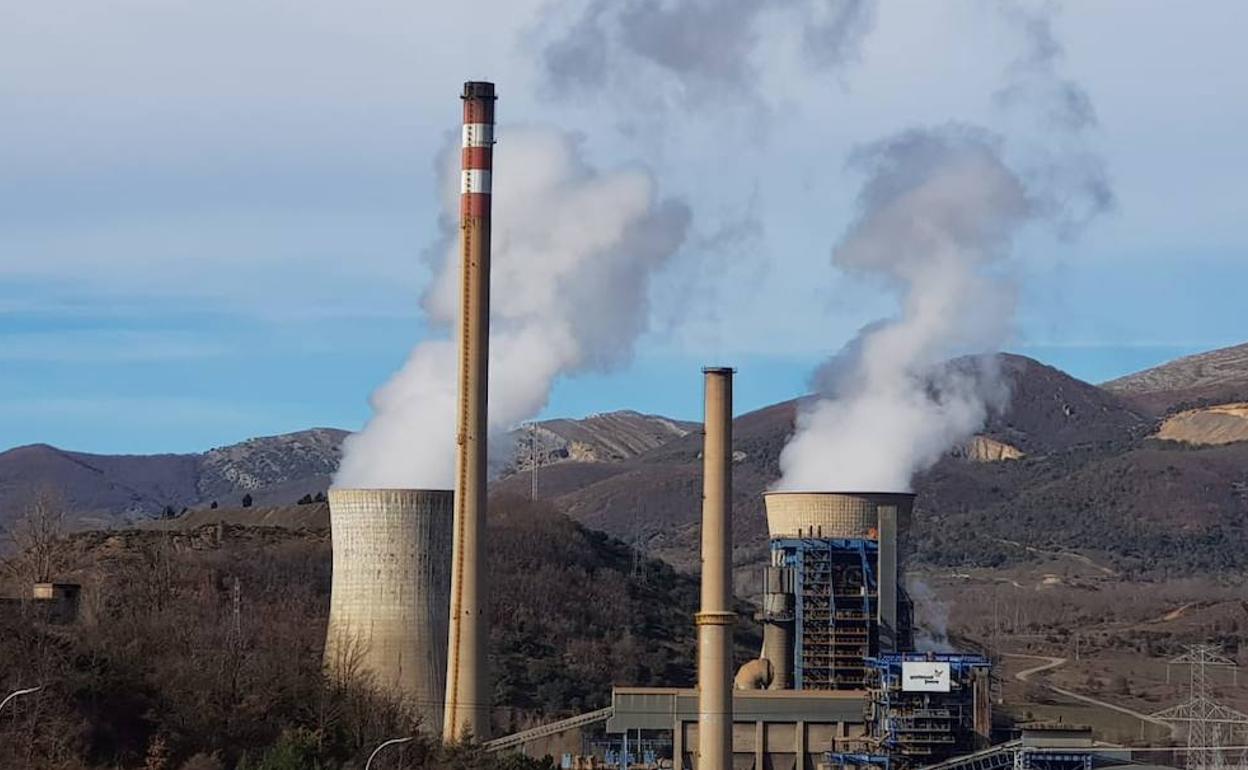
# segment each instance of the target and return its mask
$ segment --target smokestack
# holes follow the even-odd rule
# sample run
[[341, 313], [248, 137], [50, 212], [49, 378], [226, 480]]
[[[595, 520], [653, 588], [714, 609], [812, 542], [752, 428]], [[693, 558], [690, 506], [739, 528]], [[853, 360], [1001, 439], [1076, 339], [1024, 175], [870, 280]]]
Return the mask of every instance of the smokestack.
[[697, 766], [703, 770], [724, 770], [732, 767], [732, 632], [736, 617], [731, 608], [731, 574], [732, 540], [730, 511], [732, 490], [732, 368], [705, 368], [704, 439], [704, 479], [701, 547], [702, 551], [701, 610], [696, 616], [698, 639], [699, 752]]
[[447, 742], [488, 738], [490, 691], [486, 666], [486, 592], [482, 575], [486, 510], [487, 453], [486, 449], [489, 313], [491, 181], [495, 98], [493, 82], [465, 82], [463, 101], [461, 209], [461, 256], [462, 264], [457, 443], [452, 574], [445, 717], [443, 739]]
[[450, 573], [452, 492], [448, 490], [388, 489], [335, 489], [328, 491], [333, 550], [332, 592], [324, 662], [331, 674], [346, 677], [367, 673], [378, 687], [415, 702], [429, 730], [435, 734], [442, 726]]

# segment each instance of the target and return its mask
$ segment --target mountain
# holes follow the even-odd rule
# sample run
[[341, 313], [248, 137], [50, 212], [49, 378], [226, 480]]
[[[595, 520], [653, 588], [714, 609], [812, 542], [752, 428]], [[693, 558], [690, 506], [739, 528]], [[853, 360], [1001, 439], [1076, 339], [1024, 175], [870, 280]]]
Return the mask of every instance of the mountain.
[[259, 438], [197, 454], [135, 455], [105, 455], [68, 451], [42, 444], [19, 447], [0, 453], [0, 527], [18, 515], [30, 490], [43, 486], [56, 490], [64, 499], [76, 526], [102, 526], [151, 517], [165, 510], [239, 502], [244, 494], [251, 494], [257, 504], [292, 502], [305, 494], [325, 488], [338, 462], [344, 431], [324, 427], [284, 435]]
[[1202, 406], [1248, 400], [1248, 343], [1176, 359], [1162, 365], [1106, 382], [1101, 387], [1124, 398], [1138, 407], [1154, 414], [1168, 414], [1187, 407]]
[[698, 429], [700, 424], [675, 420], [656, 415], [642, 414], [629, 409], [592, 415], [582, 419], [555, 419], [535, 422], [527, 429], [517, 429], [510, 434], [517, 447], [509, 470], [528, 470], [536, 463], [539, 467], [564, 462], [617, 462], [630, 459]]
[[[1051, 470], [1071, 462], [1067, 457], [1113, 456], [1143, 442], [1155, 423], [1113, 394], [1021, 355], [999, 355], [1000, 370], [1013, 395], [1007, 410], [991, 418], [980, 435], [984, 441], [1011, 447], [1025, 456], [1020, 460], [986, 463], [966, 457], [949, 457], [917, 480], [918, 521], [935, 520], [935, 512], [980, 512], [1038, 482]], [[583, 524], [609, 532], [681, 567], [696, 569], [701, 490], [701, 434], [696, 432], [671, 441], [628, 462], [607, 465], [586, 463], [539, 470], [538, 496], [550, 500]], [[779, 476], [779, 455], [792, 430], [800, 400], [792, 400], [743, 415], [734, 420], [734, 532], [738, 565], [752, 564], [760, 558], [767, 538], [761, 494]], [[523, 494], [526, 479], [512, 478], [497, 482], [498, 489]], [[1036, 470], [1009, 476], [1011, 487], [1002, 487], [998, 476], [1006, 466], [1013, 471], [1023, 467]], [[740, 571], [738, 589], [749, 593], [749, 570]]]
[[[201, 453], [158, 455], [103, 455], [69, 451], [42, 444], [19, 447], [0, 453], [0, 528], [17, 516], [31, 490], [42, 485], [57, 490], [73, 513], [71, 524], [80, 526], [103, 527], [150, 518], [172, 508], [174, 512], [217, 505], [238, 505], [244, 495], [251, 495], [256, 506], [284, 506], [328, 488], [341, 457], [341, 445], [348, 432], [330, 428], [317, 428], [283, 435], [255, 438]], [[696, 424], [628, 411], [596, 414], [582, 420], [556, 419], [535, 424], [540, 465], [589, 461], [607, 463], [628, 460], [697, 428]], [[526, 468], [530, 464], [532, 431], [522, 430], [512, 433], [518, 447], [511, 468]]]
[[[1097, 387], [1020, 355], [999, 355], [998, 366], [1012, 393], [1009, 407], [990, 418], [981, 433], [914, 480], [918, 498], [910, 540], [912, 558], [935, 564], [994, 564], [1031, 557], [1041, 550], [1097, 552], [1123, 569], [1231, 569], [1248, 564], [1248, 451], [1241, 430], [1246, 411], [1233, 403], [1158, 417], [1135, 396], [1144, 392], [1160, 399], [1164, 387], [1223, 387], [1235, 381], [1226, 351], [1214, 351], [1217, 373], [1169, 380], [1152, 375], [1148, 392], [1124, 377], [1114, 389]], [[701, 435], [697, 425], [633, 412], [614, 412], [577, 420], [552, 420], [513, 434], [519, 447], [510, 471], [492, 484], [495, 492], [550, 501], [585, 526], [607, 532], [682, 569], [696, 569], [701, 490]], [[327, 485], [343, 432], [320, 430], [250, 441], [198, 455], [111, 457], [68, 452], [45, 446], [23, 447], [0, 454], [0, 506], [12, 504], [17, 480], [48, 480], [60, 486], [83, 520], [103, 522], [151, 516], [167, 506], [201, 508], [213, 500], [232, 506], [248, 491], [259, 505], [284, 506]], [[767, 536], [761, 494], [779, 475], [778, 457], [792, 430], [800, 398], [756, 410], [734, 420], [734, 524], [741, 591], [750, 592], [748, 568], [762, 556]], [[537, 469], [531, 466], [533, 437], [537, 437]], [[1192, 366], [1185, 358], [1176, 371]]]

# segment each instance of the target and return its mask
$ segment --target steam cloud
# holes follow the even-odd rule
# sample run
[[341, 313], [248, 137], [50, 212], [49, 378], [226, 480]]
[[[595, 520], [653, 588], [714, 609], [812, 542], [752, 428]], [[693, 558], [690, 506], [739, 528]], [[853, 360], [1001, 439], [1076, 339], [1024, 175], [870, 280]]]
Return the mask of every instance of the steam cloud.
[[800, 29], [803, 50], [812, 66], [835, 67], [856, 58], [861, 41], [874, 24], [876, 0], [677, 0], [668, 3], [655, 0], [591, 0], [542, 51], [545, 78], [555, 91], [561, 93], [619, 85], [614, 78], [634, 78], [648, 66], [676, 79], [685, 95], [709, 89], [737, 92], [749, 91], [756, 83], [758, 73], [753, 58], [760, 39], [760, 24], [767, 15], [779, 15]]
[[859, 196], [859, 216], [833, 254], [833, 262], [847, 271], [881, 277], [901, 293], [901, 313], [897, 318], [870, 326], [817, 373], [821, 398], [799, 412], [796, 432], [781, 454], [781, 489], [907, 490], [913, 470], [929, 466], [951, 446], [983, 425], [989, 405], [1005, 399], [987, 358], [963, 367], [941, 365], [952, 355], [993, 348], [1009, 332], [1002, 320], [1012, 315], [1012, 291], [987, 269], [1007, 254], [1012, 235], [1033, 211], [1024, 184], [1001, 160], [999, 140], [982, 130], [956, 125], [925, 131], [911, 131], [861, 149], [850, 162], [871, 176]]
[[[685, 239], [691, 213], [683, 202], [658, 199], [655, 181], [640, 168], [599, 172], [585, 163], [576, 139], [547, 129], [509, 130], [496, 148], [494, 193], [489, 426], [492, 438], [541, 411], [557, 376], [592, 370], [606, 370], [626, 362], [649, 317], [648, 295], [651, 276], [675, 254]], [[334, 483], [339, 486], [449, 488], [453, 482], [457, 348], [450, 335], [418, 344], [401, 370], [371, 397], [374, 415], [363, 430], [345, 440], [343, 459]], [[423, 304], [430, 321], [451, 332], [458, 320], [459, 259], [457, 233], [458, 153], [447, 153], [443, 182], [447, 215], [443, 219], [442, 259]]]
[[1059, 77], [1055, 68], [1062, 52], [1053, 34], [1050, 6], [1037, 11], [1011, 4], [1002, 12], [1023, 33], [1023, 54], [1008, 68], [1006, 85], [994, 96], [1003, 109], [1038, 111], [1050, 130], [1052, 146], [1031, 151], [1015, 169], [1007, 162], [1002, 138], [985, 130], [957, 124], [909, 131], [864, 147], [851, 157], [849, 166], [868, 175], [858, 198], [858, 215], [832, 254], [833, 263], [847, 272], [880, 280], [900, 296], [898, 316], [871, 324], [815, 374], [817, 398], [800, 408], [795, 432], [781, 453], [779, 489], [909, 490], [913, 475], [931, 466], [948, 450], [980, 429], [991, 411], [1005, 406], [1009, 390], [997, 373], [995, 358], [981, 354], [951, 362], [950, 357], [998, 350], [1012, 332], [1014, 290], [1001, 267], [1019, 230], [1030, 221], [1046, 221], [1064, 236], [1072, 235], [1112, 204], [1112, 194], [1100, 160], [1082, 146], [1082, 134], [1096, 122], [1090, 99], [1077, 84]]

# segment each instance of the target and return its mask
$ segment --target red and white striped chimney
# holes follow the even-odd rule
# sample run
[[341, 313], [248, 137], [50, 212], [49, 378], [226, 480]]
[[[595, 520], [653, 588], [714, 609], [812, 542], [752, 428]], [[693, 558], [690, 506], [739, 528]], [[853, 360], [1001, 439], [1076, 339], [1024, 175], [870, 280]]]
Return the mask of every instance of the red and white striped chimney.
[[461, 213], [461, 240], [462, 278], [459, 359], [459, 400], [457, 420], [457, 470], [454, 503], [451, 597], [443, 739], [447, 742], [488, 738], [491, 691], [487, 669], [487, 593], [484, 573], [484, 534], [486, 515], [487, 451], [486, 440], [489, 323], [491, 178], [495, 96], [493, 82], [465, 82], [463, 101]]

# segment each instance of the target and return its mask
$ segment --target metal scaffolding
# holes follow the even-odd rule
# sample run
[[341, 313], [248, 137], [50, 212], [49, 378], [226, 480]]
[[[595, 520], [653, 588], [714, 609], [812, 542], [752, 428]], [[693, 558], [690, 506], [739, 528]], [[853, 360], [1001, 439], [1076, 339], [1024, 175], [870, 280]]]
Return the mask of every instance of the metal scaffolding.
[[876, 619], [878, 587], [875, 565], [877, 560], [878, 542], [866, 539], [785, 538], [772, 541], [772, 549], [783, 554], [783, 563], [793, 575], [794, 605], [794, 685], [796, 689], [819, 690], [863, 689], [866, 660], [879, 651], [878, 626]]

